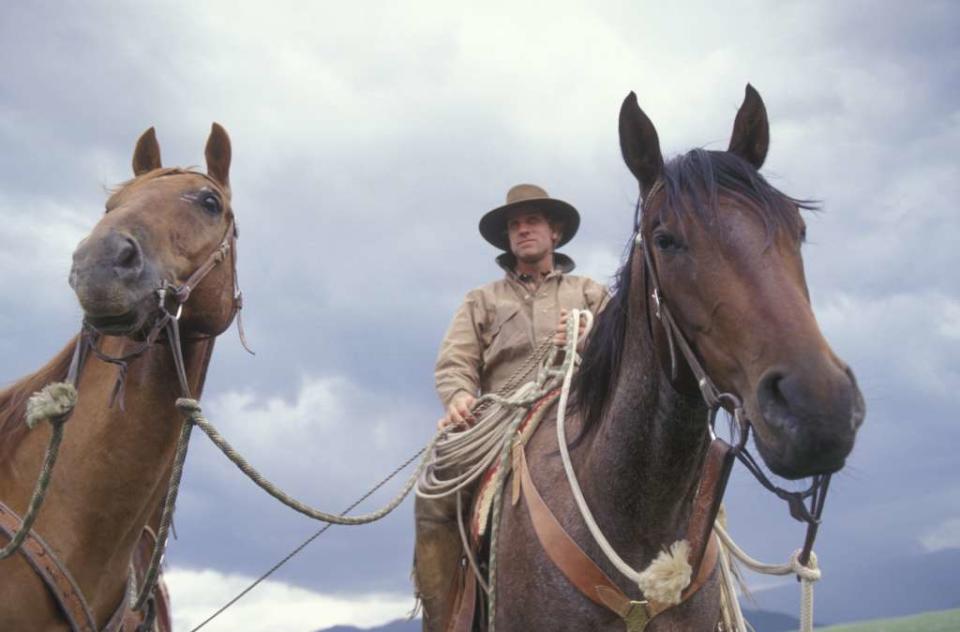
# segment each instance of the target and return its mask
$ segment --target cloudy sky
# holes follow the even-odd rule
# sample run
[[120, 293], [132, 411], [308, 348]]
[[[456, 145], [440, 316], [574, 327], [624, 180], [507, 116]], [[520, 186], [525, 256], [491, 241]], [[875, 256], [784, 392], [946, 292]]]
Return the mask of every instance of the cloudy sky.
[[[440, 411], [432, 387], [432, 361], [446, 325], [465, 291], [500, 274], [475, 224], [516, 182], [533, 181], [580, 208], [584, 224], [567, 250], [582, 272], [605, 282], [614, 273], [629, 232], [637, 185], [620, 160], [616, 131], [619, 104], [631, 89], [655, 124], [667, 155], [698, 146], [723, 149], [748, 80], [763, 94], [771, 121], [771, 149], [764, 172], [783, 192], [823, 201], [824, 212], [811, 215], [805, 257], [814, 306], [828, 339], [857, 372], [869, 412], [850, 466], [833, 483], [818, 551], [828, 579], [830, 565], [856, 565], [891, 550], [908, 553], [960, 547], [960, 483], [956, 477], [960, 380], [959, 218], [960, 12], [953, 2], [729, 2], [501, 2], [202, 2], [5, 2], [0, 16], [0, 385], [38, 367], [74, 333], [81, 314], [66, 281], [72, 249], [100, 217], [106, 188], [128, 178], [133, 144], [144, 128], [156, 126], [166, 165], [198, 165], [211, 120], [222, 122], [232, 137], [234, 206], [241, 231], [239, 272], [246, 299], [245, 324], [257, 357], [246, 356], [232, 331], [219, 340], [204, 398], [208, 416], [262, 471], [308, 501], [332, 511], [343, 508], [427, 440]], [[265, 498], [198, 435], [191, 452], [168, 560], [178, 629], [187, 630], [318, 527]], [[332, 529], [213, 630], [309, 630], [336, 623], [371, 625], [403, 615], [410, 607], [411, 511], [408, 505], [376, 526]], [[753, 483], [738, 475], [728, 497], [735, 535], [758, 556], [781, 562], [801, 539], [800, 529]]]

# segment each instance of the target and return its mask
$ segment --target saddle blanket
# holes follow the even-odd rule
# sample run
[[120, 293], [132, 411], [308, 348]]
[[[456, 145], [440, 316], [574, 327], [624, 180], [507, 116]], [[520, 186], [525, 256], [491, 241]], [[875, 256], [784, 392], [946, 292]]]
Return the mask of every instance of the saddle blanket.
[[[495, 485], [500, 466], [499, 458], [488, 469], [480, 479], [476, 491], [470, 516], [470, 532], [471, 541], [475, 549], [485, 534], [489, 521], [493, 502], [496, 492]], [[545, 395], [533, 405], [518, 427], [514, 445], [524, 446], [535, 431], [542, 419], [558, 400], [560, 393], [560, 388], [556, 388]], [[512, 461], [507, 461], [508, 468], [512, 466]]]

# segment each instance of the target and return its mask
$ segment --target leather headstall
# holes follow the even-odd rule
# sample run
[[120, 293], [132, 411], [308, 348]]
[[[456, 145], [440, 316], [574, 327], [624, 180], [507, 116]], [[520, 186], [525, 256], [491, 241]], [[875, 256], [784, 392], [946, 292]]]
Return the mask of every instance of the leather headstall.
[[[712, 462], [722, 462], [720, 475], [725, 485], [734, 458], [739, 459], [762, 486], [788, 503], [790, 514], [795, 520], [808, 524], [803, 547], [798, 559], [802, 565], [807, 563], [819, 526], [831, 475], [814, 476], [811, 485], [804, 491], [789, 491], [775, 485], [765, 473], [746, 447], [751, 425], [740, 398], [734, 393], [720, 391], [708, 374], [674, 318], [661, 288], [657, 271], [642, 231], [642, 218], [651, 200], [664, 186], [662, 180], [657, 180], [644, 197], [636, 227], [635, 243], [644, 257], [644, 273], [654, 288], [650, 295], [655, 305], [654, 316], [663, 324], [670, 355], [672, 380], [677, 378], [677, 362], [675, 346], [679, 348], [697, 382], [702, 397], [708, 409], [707, 426], [711, 441], [704, 467], [703, 479]], [[717, 436], [715, 431], [716, 417], [721, 407], [727, 410], [733, 415], [732, 429], [736, 430], [736, 443], [732, 446]], [[705, 514], [711, 518], [705, 528], [710, 531], [722, 497], [722, 489], [715, 508]], [[804, 502], [810, 498], [809, 508]]]

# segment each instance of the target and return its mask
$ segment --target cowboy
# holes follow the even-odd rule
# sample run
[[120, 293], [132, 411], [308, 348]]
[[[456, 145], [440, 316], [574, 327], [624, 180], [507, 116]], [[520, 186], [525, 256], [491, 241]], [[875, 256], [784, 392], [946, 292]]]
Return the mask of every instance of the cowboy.
[[[490, 244], [504, 251], [496, 260], [505, 273], [504, 278], [470, 291], [458, 309], [440, 347], [435, 372], [436, 389], [446, 413], [439, 423], [440, 428], [463, 428], [475, 422], [472, 410], [479, 394], [497, 392], [509, 383], [520, 384], [530, 378], [516, 375], [545, 340], [563, 343], [564, 322], [569, 309], [588, 309], [597, 314], [607, 295], [605, 287], [589, 278], [570, 275], [575, 263], [567, 256], [554, 251], [572, 240], [580, 224], [580, 215], [572, 205], [549, 196], [545, 190], [532, 184], [520, 184], [509, 189], [505, 204], [486, 213], [479, 222], [480, 233]], [[417, 534], [414, 572], [418, 593], [424, 604], [424, 630], [440, 630], [448, 617], [450, 591], [462, 554], [457, 524], [455, 496], [439, 500], [417, 499], [415, 510]]]

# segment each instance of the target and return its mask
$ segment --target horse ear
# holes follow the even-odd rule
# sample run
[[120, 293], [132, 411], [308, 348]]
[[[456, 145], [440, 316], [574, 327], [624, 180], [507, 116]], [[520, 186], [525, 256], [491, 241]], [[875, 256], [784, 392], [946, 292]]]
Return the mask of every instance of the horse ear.
[[621, 150], [625, 163], [639, 182], [642, 194], [646, 194], [658, 179], [663, 169], [663, 161], [657, 133], [652, 123], [639, 106], [634, 92], [630, 92], [622, 104], [619, 117], [619, 134]]
[[207, 164], [207, 171], [209, 175], [225, 187], [229, 189], [229, 171], [231, 159], [231, 145], [229, 137], [222, 126], [214, 121], [205, 149], [205, 156]]
[[133, 155], [132, 166], [135, 177], [147, 172], [161, 167], [161, 158], [159, 145], [156, 136], [154, 127], [150, 127], [139, 137]]
[[745, 92], [745, 98], [737, 114], [728, 151], [735, 154], [744, 159], [759, 170], [764, 162], [769, 146], [769, 125], [765, 107], [759, 93], [748, 83]]

